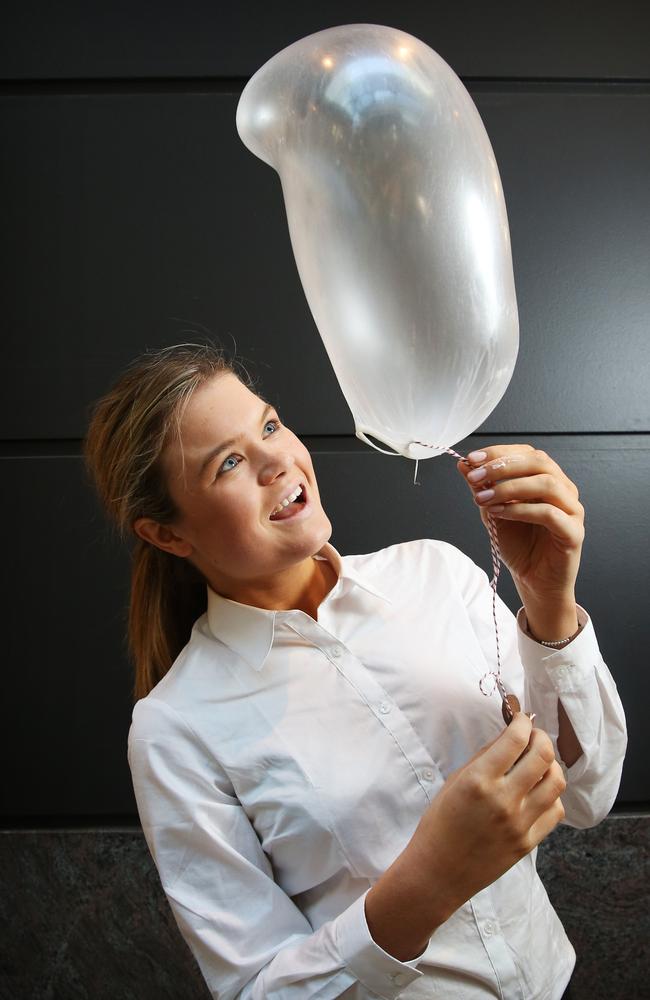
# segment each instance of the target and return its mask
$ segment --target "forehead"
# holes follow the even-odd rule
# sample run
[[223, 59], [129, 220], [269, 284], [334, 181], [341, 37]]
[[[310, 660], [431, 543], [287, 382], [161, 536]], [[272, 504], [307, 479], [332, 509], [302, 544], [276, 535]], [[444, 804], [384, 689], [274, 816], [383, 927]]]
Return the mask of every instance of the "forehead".
[[234, 436], [244, 428], [240, 425], [257, 412], [260, 405], [260, 399], [252, 392], [232, 373], [226, 373], [212, 378], [197, 389], [190, 398], [183, 412], [180, 423], [180, 431], [184, 446], [191, 443], [191, 439], [205, 435], [220, 434], [224, 437]]
[[183, 460], [187, 464], [200, 461], [206, 452], [224, 440], [235, 436], [249, 428], [262, 406], [260, 398], [243, 384], [236, 375], [228, 372], [214, 376], [193, 392], [182, 413], [178, 428], [178, 435], [173, 434], [165, 450], [165, 463], [169, 466]]

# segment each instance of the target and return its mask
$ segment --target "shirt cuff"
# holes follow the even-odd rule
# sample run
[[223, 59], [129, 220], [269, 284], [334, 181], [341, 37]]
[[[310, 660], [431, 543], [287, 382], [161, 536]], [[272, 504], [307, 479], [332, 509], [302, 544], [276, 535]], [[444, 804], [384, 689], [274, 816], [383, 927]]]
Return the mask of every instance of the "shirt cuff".
[[576, 605], [578, 623], [581, 627], [579, 634], [567, 645], [559, 649], [545, 646], [533, 639], [526, 631], [528, 624], [524, 606], [517, 613], [519, 652], [527, 675], [548, 688], [549, 683], [558, 694], [568, 694], [580, 688], [595, 671], [595, 663], [601, 656], [592, 622], [587, 612], [580, 605]]
[[337, 946], [343, 960], [352, 973], [366, 988], [385, 1000], [396, 1000], [405, 986], [424, 974], [414, 967], [421, 960], [427, 949], [413, 959], [403, 962], [387, 953], [375, 942], [370, 933], [365, 913], [365, 899], [370, 887], [338, 917], [336, 924]]

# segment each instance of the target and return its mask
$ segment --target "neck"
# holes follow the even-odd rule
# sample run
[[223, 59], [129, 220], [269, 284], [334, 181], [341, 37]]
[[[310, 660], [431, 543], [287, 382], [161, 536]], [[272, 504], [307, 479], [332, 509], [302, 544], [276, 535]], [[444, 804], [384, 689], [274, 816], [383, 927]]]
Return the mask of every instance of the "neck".
[[225, 598], [267, 610], [301, 610], [317, 621], [318, 608], [327, 595], [336, 583], [338, 578], [335, 570], [329, 560], [315, 559], [313, 556], [304, 560], [299, 569], [300, 580], [283, 593], [270, 594], [269, 590], [261, 587], [248, 586], [242, 590], [216, 585], [209, 581], [213, 590]]

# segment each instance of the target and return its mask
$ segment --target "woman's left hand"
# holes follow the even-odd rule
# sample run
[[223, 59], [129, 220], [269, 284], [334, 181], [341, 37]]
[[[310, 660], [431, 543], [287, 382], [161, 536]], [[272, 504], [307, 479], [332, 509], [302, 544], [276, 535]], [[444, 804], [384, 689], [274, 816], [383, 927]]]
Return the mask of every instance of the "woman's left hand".
[[[557, 602], [573, 597], [584, 536], [584, 508], [580, 502], [578, 489], [556, 462], [543, 451], [526, 444], [514, 444], [481, 448], [487, 453], [487, 459], [469, 464], [459, 460], [457, 467], [473, 493], [484, 527], [488, 528], [488, 514], [496, 505], [505, 504], [504, 511], [494, 513], [501, 559], [508, 568], [522, 599]], [[476, 468], [486, 469], [485, 477], [474, 483], [467, 477]], [[486, 489], [494, 489], [494, 497], [483, 500], [476, 495]]]

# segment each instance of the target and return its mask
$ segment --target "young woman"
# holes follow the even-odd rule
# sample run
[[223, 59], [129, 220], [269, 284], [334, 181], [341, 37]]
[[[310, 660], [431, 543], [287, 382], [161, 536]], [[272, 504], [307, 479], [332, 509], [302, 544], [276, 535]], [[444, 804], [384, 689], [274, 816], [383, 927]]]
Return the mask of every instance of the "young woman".
[[499, 699], [483, 697], [477, 682], [493, 666], [496, 647], [488, 576], [458, 549], [442, 540], [419, 539], [362, 555], [341, 555], [328, 540], [333, 528], [322, 506], [310, 454], [246, 377], [210, 346], [179, 345], [138, 358], [94, 409], [85, 454], [108, 512], [124, 533], [135, 536], [129, 630], [137, 680], [128, 754], [141, 824], [174, 915], [215, 999], [398, 998], [560, 1000], [573, 970], [576, 955], [536, 873], [537, 844], [561, 822], [584, 829], [606, 817], [618, 791], [627, 738], [624, 712], [612, 677], [601, 656], [591, 620], [573, 594], [585, 528], [577, 488], [549, 456], [525, 444], [490, 447], [477, 456], [478, 481], [457, 463], [481, 513], [505, 503], [499, 525], [500, 550], [524, 604], [516, 617], [496, 598], [504, 685], [536, 718], [519, 711], [504, 728]]

